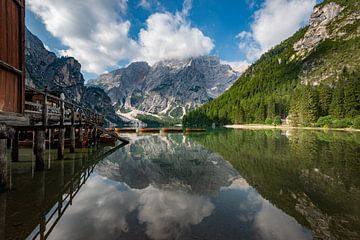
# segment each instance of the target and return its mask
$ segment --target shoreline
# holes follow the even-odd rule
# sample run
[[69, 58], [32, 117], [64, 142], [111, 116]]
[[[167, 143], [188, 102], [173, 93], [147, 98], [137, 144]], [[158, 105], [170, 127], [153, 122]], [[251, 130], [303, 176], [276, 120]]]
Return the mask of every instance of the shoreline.
[[224, 125], [225, 128], [232, 129], [241, 129], [258, 130], [271, 129], [290, 130], [308, 130], [327, 131], [334, 131], [353, 132], [360, 132], [360, 129], [346, 128], [331, 128], [311, 127], [296, 127], [288, 125], [277, 125], [279, 126], [271, 125], [251, 124], [238, 124], [236, 125]]

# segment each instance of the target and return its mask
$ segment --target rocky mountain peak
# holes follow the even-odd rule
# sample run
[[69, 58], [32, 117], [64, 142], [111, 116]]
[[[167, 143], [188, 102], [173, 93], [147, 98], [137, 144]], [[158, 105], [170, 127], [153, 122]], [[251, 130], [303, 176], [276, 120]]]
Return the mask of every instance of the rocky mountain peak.
[[129, 112], [133, 112], [135, 115], [140, 114], [162, 116], [173, 118], [181, 118], [186, 112], [195, 107], [203, 104], [220, 94], [230, 87], [240, 74], [232, 69], [229, 65], [221, 64], [218, 56], [201, 56], [191, 58], [172, 60], [165, 60], [158, 62], [151, 66], [143, 62], [133, 63], [125, 68], [119, 69], [107, 74], [103, 74], [97, 79], [90, 81], [89, 84], [103, 88], [109, 95], [112, 101], [119, 109], [118, 114], [127, 118], [129, 117]]
[[84, 86], [84, 81], [85, 81], [81, 72], [81, 65], [74, 57], [62, 57], [58, 58], [55, 53], [48, 51], [40, 39], [34, 35], [26, 28], [25, 35], [26, 75], [26, 84], [30, 86], [42, 89], [46, 86], [51, 90], [60, 90], [64, 92], [65, 96], [69, 99], [73, 99], [78, 102], [80, 101]]
[[340, 12], [345, 8], [333, 2], [331, 2], [321, 7], [317, 6], [315, 7], [313, 12], [310, 18], [310, 26], [312, 27], [316, 27], [322, 25], [328, 25], [334, 18], [338, 16]]
[[349, 31], [352, 25], [359, 25], [360, 15], [360, 11], [351, 11], [349, 6], [342, 6], [334, 2], [328, 2], [327, 4], [321, 5], [316, 6], [310, 18], [310, 23], [308, 28], [303, 38], [296, 42], [293, 47], [296, 52], [296, 55], [303, 58], [305, 56], [314, 49], [322, 42], [327, 39], [349, 39], [354, 38], [360, 35], [360, 28], [354, 31]]

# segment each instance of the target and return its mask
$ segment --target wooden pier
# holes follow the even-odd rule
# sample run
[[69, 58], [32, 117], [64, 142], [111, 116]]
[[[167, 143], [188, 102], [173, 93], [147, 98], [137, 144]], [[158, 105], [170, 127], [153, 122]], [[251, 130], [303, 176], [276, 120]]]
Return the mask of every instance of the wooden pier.
[[30, 143], [36, 158], [35, 170], [40, 171], [45, 170], [44, 154], [46, 145], [57, 148], [57, 158], [60, 160], [64, 158], [65, 143], [69, 143], [68, 145], [70, 153], [74, 152], [76, 148], [98, 144], [100, 133], [104, 133], [125, 143], [129, 142], [125, 139], [121, 138], [114, 133], [111, 133], [102, 128], [105, 119], [103, 115], [77, 103], [65, 98], [61, 92], [49, 92], [46, 87], [42, 91], [25, 86], [25, 0], [0, 0], [0, 36], [0, 191], [6, 187], [7, 181], [8, 150], [11, 151], [11, 159], [14, 163], [19, 161], [19, 143]]
[[100, 134], [105, 134], [126, 144], [129, 143], [126, 139], [119, 137], [116, 133], [107, 131], [103, 126], [104, 122], [104, 116], [85, 107], [69, 101], [66, 101], [62, 93], [57, 96], [50, 93], [46, 89], [43, 91], [31, 88], [27, 88], [25, 94], [25, 104], [24, 117], [27, 121], [15, 124], [11, 121], [10, 123], [0, 123], [0, 168], [1, 184], [4, 189], [7, 177], [6, 175], [7, 145], [11, 145], [11, 157], [13, 162], [19, 161], [19, 141], [25, 141], [32, 142], [32, 146], [35, 157], [35, 171], [41, 171], [45, 169], [45, 165], [44, 154], [46, 145], [50, 147], [56, 147], [58, 160], [64, 159], [65, 142], [69, 142], [69, 152], [74, 153], [76, 148], [87, 147], [91, 145], [97, 145], [100, 138]]

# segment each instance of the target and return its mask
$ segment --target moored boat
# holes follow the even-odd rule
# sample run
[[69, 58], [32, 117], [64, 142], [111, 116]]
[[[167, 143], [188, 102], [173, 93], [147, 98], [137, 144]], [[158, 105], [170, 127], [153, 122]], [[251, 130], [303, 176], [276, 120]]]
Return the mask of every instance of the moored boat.
[[136, 133], [137, 131], [137, 129], [135, 128], [115, 128], [115, 132], [120, 133]]
[[183, 129], [181, 128], [164, 128], [161, 130], [165, 133], [182, 133], [183, 131]]
[[139, 133], [159, 133], [160, 131], [160, 129], [156, 128], [140, 128], [139, 131]]
[[200, 128], [186, 128], [186, 132], [188, 133], [193, 132], [206, 132], [206, 129]]

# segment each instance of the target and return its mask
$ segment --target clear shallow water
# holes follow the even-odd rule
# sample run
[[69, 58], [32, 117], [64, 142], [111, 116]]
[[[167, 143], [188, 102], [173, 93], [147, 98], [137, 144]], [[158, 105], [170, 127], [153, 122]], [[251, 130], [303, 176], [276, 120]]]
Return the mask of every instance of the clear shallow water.
[[25, 170], [13, 165], [11, 192], [0, 195], [0, 211], [4, 212], [0, 221], [0, 231], [6, 239], [20, 239], [44, 236], [50, 239], [314, 239], [359, 239], [360, 211], [360, 134], [299, 131], [298, 132], [226, 130], [185, 136], [181, 134], [163, 135], [131, 135], [132, 143], [106, 156], [100, 155], [101, 149], [81, 152], [71, 156], [63, 162], [53, 161], [50, 170], [43, 173], [35, 173], [33, 177]]

